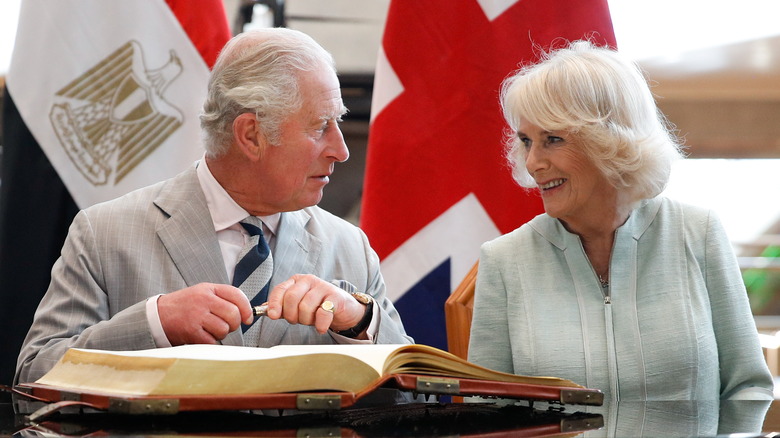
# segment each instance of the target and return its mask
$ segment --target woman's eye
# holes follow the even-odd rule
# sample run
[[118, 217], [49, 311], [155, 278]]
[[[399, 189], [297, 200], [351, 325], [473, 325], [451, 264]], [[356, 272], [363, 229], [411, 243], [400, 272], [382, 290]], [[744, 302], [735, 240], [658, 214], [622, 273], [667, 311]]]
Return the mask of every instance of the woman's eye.
[[555, 136], [548, 136], [547, 139], [547, 143], [552, 145], [553, 144], [563, 143], [564, 141], [565, 140], [561, 137]]
[[532, 143], [530, 139], [525, 137], [520, 137], [519, 139], [524, 148], [526, 148], [526, 149], [530, 148]]

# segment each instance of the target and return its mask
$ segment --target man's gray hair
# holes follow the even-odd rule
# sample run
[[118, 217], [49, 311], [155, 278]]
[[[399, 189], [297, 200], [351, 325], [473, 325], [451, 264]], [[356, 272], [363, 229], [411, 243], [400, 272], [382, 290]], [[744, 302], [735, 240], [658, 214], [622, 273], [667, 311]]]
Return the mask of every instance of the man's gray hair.
[[206, 153], [212, 158], [226, 153], [233, 140], [233, 122], [240, 114], [248, 112], [255, 114], [261, 130], [270, 144], [279, 145], [281, 124], [303, 105], [298, 83], [301, 71], [313, 71], [325, 67], [335, 70], [334, 60], [330, 54], [310, 37], [302, 32], [284, 28], [269, 28], [245, 32], [231, 39], [223, 49], [214, 65], [208, 84], [208, 92], [200, 119]]

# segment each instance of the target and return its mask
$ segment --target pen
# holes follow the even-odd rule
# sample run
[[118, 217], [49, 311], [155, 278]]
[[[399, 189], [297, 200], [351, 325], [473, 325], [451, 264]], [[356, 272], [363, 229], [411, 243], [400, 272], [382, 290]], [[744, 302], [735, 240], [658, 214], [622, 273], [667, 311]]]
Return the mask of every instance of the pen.
[[254, 317], [259, 317], [266, 316], [269, 308], [268, 303], [264, 303], [258, 306], [254, 306], [252, 309]]

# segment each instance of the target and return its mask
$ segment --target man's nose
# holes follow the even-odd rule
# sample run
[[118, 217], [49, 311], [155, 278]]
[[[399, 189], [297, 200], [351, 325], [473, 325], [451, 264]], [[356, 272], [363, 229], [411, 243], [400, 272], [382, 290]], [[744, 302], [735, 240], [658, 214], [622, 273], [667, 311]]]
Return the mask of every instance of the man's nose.
[[329, 157], [331, 157], [335, 160], [339, 162], [345, 162], [349, 157], [349, 151], [340, 128], [337, 125], [335, 130], [333, 130], [332, 136], [333, 138], [328, 140], [330, 141], [329, 148]]

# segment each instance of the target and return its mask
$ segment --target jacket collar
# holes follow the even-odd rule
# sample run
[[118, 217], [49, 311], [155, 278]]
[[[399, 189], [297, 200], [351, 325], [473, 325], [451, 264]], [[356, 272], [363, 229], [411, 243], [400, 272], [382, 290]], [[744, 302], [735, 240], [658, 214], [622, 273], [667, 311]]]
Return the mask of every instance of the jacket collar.
[[[662, 197], [657, 197], [651, 199], [642, 201], [640, 205], [632, 211], [627, 221], [617, 229], [618, 234], [629, 233], [633, 239], [638, 241], [644, 233], [650, 226], [657, 215], [662, 203]], [[560, 220], [551, 217], [546, 214], [542, 214], [529, 221], [528, 225], [559, 249], [564, 250], [569, 246], [575, 244], [579, 245], [579, 236], [566, 230]]]

